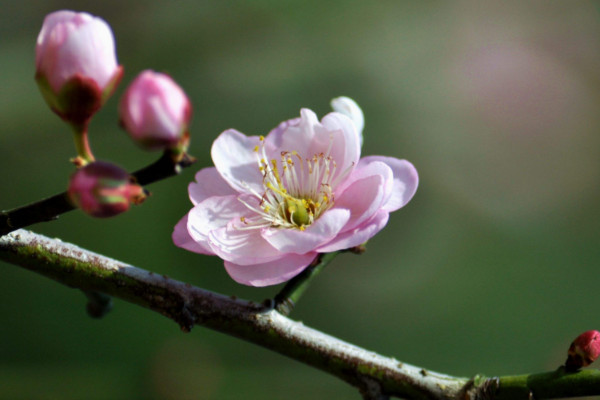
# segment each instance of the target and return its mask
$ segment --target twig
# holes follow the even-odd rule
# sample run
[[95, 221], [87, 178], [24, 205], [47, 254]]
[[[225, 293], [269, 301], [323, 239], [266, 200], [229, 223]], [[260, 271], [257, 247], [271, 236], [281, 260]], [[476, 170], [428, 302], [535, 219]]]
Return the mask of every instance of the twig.
[[495, 378], [493, 394], [493, 399], [498, 400], [525, 399], [539, 399], [571, 397], [596, 396], [600, 394], [600, 371], [592, 369], [577, 371], [579, 372], [566, 372], [564, 367], [559, 367], [556, 371], [534, 374], [514, 376], [507, 376]]
[[[66, 191], [48, 198], [20, 207], [0, 213], [0, 236], [4, 235], [17, 229], [26, 227], [36, 223], [49, 221], [57, 219], [59, 215], [70, 211], [76, 208], [69, 202]], [[157, 161], [147, 167], [137, 171], [132, 174], [140, 185], [146, 185], [177, 174], [184, 168], [193, 164], [196, 160], [186, 154], [181, 160], [173, 160], [172, 156], [166, 151]]]

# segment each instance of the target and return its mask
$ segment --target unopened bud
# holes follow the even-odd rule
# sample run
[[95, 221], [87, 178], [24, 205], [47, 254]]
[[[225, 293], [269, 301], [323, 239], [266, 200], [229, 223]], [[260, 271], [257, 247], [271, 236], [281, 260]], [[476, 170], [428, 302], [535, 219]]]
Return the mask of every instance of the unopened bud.
[[76, 126], [84, 126], [94, 113], [100, 108], [111, 94], [121, 78], [123, 71], [122, 67], [117, 64], [114, 39], [111, 29], [105, 21], [86, 13], [61, 10], [47, 15], [37, 39], [36, 50], [36, 73], [35, 77], [44, 98], [52, 110], [66, 121]]
[[565, 365], [566, 371], [575, 371], [582, 367], [588, 366], [596, 360], [600, 355], [600, 332], [593, 330], [589, 330], [578, 336], [572, 343], [568, 351], [568, 357]]
[[67, 194], [72, 203], [89, 215], [101, 218], [114, 216], [128, 210], [131, 204], [140, 204], [146, 197], [144, 189], [132, 181], [131, 177], [125, 170], [111, 163], [96, 161], [77, 170], [71, 177]]
[[189, 139], [188, 127], [191, 116], [191, 105], [189, 99], [179, 85], [168, 75], [147, 70], [139, 74], [126, 90], [120, 102], [119, 109], [120, 123], [134, 141], [143, 148], [150, 150], [178, 149], [181, 153], [186, 151]]

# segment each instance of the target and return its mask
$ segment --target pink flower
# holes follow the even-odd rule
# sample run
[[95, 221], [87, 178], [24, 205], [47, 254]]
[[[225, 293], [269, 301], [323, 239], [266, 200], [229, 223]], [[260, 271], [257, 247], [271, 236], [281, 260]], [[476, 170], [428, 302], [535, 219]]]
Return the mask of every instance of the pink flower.
[[149, 150], [154, 150], [177, 147], [183, 141], [187, 142], [188, 133], [187, 129], [191, 115], [191, 105], [185, 93], [168, 75], [147, 70], [139, 74], [137, 78], [131, 83], [122, 98], [119, 107], [120, 120], [122, 125], [136, 143]]
[[65, 10], [52, 13], [46, 16], [36, 44], [36, 79], [47, 102], [54, 111], [69, 122], [83, 123], [105, 102], [122, 76], [122, 67], [117, 65], [114, 38], [111, 30], [105, 21], [89, 14]]
[[103, 218], [117, 215], [128, 210], [131, 203], [138, 204], [142, 202], [146, 196], [142, 187], [132, 181], [131, 176], [125, 170], [109, 162], [95, 161], [77, 170], [71, 177], [67, 193], [71, 202], [87, 214], [96, 217]]
[[360, 158], [359, 134], [352, 120], [342, 113], [332, 112], [319, 121], [312, 110], [302, 109], [300, 117], [282, 123], [265, 137], [246, 136], [235, 130], [226, 130], [213, 143], [211, 154], [215, 167], [202, 169], [196, 174], [196, 183], [189, 184], [189, 194], [194, 207], [175, 227], [173, 234], [174, 244], [187, 250], [221, 257], [230, 276], [239, 283], [256, 286], [274, 285], [288, 280], [299, 273], [312, 262], [318, 253], [327, 253], [360, 245], [372, 237], [387, 224], [389, 213], [402, 207], [414, 196], [418, 183], [418, 175], [412, 164], [407, 161], [389, 157], [375, 156]]

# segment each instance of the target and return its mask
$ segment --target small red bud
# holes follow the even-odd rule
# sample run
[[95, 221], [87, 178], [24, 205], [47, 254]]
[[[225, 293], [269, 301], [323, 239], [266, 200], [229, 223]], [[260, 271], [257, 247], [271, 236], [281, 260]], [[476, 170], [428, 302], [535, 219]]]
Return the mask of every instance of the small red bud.
[[568, 351], [568, 357], [565, 365], [566, 371], [575, 371], [582, 367], [588, 366], [596, 360], [600, 355], [600, 332], [593, 330], [589, 330], [579, 335], [572, 343]]
[[91, 216], [102, 218], [114, 216], [128, 210], [131, 203], [139, 204], [145, 199], [146, 195], [143, 188], [137, 184], [132, 182], [131, 176], [124, 170], [117, 166], [106, 162], [96, 161], [77, 170], [71, 177], [67, 193], [72, 203]]

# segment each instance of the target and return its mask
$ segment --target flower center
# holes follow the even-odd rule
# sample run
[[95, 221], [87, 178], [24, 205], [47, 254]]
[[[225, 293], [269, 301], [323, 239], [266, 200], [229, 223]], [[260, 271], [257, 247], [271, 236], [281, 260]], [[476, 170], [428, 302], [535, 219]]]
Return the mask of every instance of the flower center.
[[247, 228], [277, 227], [292, 228], [303, 230], [317, 219], [335, 203], [332, 188], [333, 184], [332, 180], [337, 167], [336, 163], [329, 154], [331, 146], [326, 153], [315, 154], [311, 159], [304, 159], [295, 151], [282, 151], [279, 160], [273, 158], [269, 160], [264, 149], [264, 138], [260, 136], [261, 144], [254, 149], [258, 156], [258, 166], [263, 176], [264, 194], [254, 193], [259, 200], [258, 208], [242, 201], [248, 208], [255, 212], [254, 216], [241, 219]]

